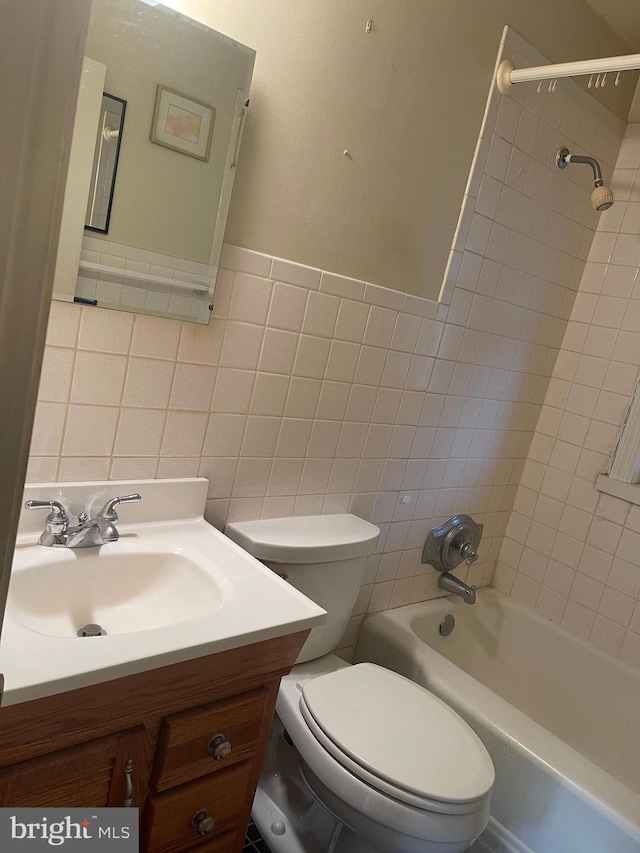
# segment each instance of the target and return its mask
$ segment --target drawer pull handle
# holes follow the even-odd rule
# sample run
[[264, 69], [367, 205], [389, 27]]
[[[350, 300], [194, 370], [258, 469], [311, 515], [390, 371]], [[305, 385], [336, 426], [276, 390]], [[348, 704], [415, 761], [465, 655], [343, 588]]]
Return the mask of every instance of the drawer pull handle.
[[231, 753], [232, 749], [230, 742], [226, 740], [224, 734], [218, 734], [212, 737], [207, 746], [207, 750], [212, 756], [215, 761], [220, 761], [229, 757]]
[[204, 809], [197, 812], [191, 819], [191, 825], [196, 828], [199, 834], [203, 836], [209, 835], [214, 831], [215, 823], [213, 818], [206, 809]]
[[134, 767], [132, 759], [128, 759], [125, 766], [125, 790], [124, 807], [131, 807], [133, 804], [133, 769]]

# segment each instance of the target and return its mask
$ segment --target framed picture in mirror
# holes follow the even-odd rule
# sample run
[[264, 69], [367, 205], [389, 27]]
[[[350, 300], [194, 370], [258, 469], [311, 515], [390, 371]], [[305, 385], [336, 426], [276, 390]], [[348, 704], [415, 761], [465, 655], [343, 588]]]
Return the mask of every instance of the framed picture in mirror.
[[152, 142], [204, 161], [208, 162], [216, 110], [211, 106], [177, 92], [158, 83], [150, 138]]

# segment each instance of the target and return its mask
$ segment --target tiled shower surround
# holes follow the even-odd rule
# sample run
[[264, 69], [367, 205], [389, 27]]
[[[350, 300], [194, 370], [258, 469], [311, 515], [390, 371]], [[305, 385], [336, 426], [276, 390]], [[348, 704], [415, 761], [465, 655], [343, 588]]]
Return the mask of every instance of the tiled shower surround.
[[[625, 125], [570, 81], [561, 81], [553, 94], [515, 86], [511, 97], [491, 96], [484, 121], [441, 304], [235, 247], [225, 246], [211, 324], [207, 327], [75, 305], [53, 304], [29, 472], [29, 481], [206, 475], [211, 481], [207, 517], [219, 527], [231, 519], [352, 511], [380, 525], [382, 532], [376, 554], [372, 555], [345, 646], [352, 644], [364, 613], [438, 596], [436, 573], [419, 562], [427, 530], [456, 512], [467, 512], [486, 525], [478, 564], [457, 574], [476, 585], [489, 583], [598, 220], [590, 209], [587, 169], [557, 170], [553, 158], [560, 144], [596, 155], [610, 174]], [[520, 64], [537, 64], [539, 55], [510, 32], [505, 51]]]
[[637, 378], [640, 361], [640, 124], [629, 124], [612, 181], [617, 203], [601, 218], [534, 437], [500, 555], [494, 585], [606, 651], [640, 668], [640, 506], [595, 491], [595, 478], [607, 468]]

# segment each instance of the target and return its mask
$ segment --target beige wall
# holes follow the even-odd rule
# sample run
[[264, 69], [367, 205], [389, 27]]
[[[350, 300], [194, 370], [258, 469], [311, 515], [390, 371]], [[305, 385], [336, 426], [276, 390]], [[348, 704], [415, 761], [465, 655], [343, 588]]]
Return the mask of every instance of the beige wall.
[[[226, 241], [404, 291], [436, 298], [476, 142], [502, 29], [506, 22], [552, 60], [565, 61], [632, 51], [579, 0], [558, 3], [551, 0], [367, 0], [166, 0], [170, 4], [258, 50], [251, 107], [226, 235]], [[626, 117], [635, 84], [634, 75], [628, 74], [617, 89], [608, 86], [600, 95], [619, 116]], [[372, 34], [364, 33], [368, 17], [374, 21]]]
[[634, 123], [640, 122], [640, 81], [639, 81], [632, 104], [630, 109], [628, 118], [629, 122]]

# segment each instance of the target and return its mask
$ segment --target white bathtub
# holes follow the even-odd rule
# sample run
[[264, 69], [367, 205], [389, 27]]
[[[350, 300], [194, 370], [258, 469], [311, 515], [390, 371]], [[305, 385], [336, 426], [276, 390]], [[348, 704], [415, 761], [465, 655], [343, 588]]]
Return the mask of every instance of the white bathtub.
[[[376, 662], [398, 672], [427, 687], [454, 708], [475, 729], [490, 753], [497, 772], [489, 828], [472, 849], [480, 851], [534, 851], [538, 853], [640, 853], [640, 674], [494, 590], [479, 590], [478, 603], [472, 607], [453, 597], [403, 607], [368, 617], [363, 624], [355, 660]], [[446, 637], [439, 633], [440, 620], [451, 612], [457, 621], [453, 633]]]

